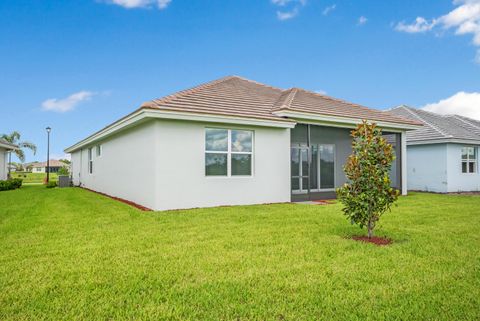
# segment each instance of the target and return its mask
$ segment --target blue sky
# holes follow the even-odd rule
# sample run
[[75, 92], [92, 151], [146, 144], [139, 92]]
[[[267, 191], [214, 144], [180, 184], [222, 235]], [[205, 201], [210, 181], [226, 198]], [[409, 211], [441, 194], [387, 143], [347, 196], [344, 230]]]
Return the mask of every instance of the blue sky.
[[379, 1], [291, 0], [213, 1], [159, 0], [96, 0], [44, 1], [2, 0], [0, 4], [0, 132], [21, 131], [23, 139], [35, 142], [39, 148], [36, 157], [27, 152], [27, 161], [44, 160], [46, 151], [45, 126], [52, 126], [52, 152], [55, 157], [63, 156], [63, 149], [137, 108], [142, 102], [227, 75], [235, 74], [279, 87], [301, 87], [383, 110], [402, 103], [442, 112], [456, 112], [480, 118], [480, 10], [480, 0], [433, 0], [427, 1], [399, 0]]

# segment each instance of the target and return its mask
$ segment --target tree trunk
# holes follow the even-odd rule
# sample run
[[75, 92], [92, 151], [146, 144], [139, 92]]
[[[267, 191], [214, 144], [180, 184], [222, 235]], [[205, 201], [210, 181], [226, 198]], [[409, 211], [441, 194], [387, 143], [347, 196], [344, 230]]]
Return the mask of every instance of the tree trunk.
[[10, 169], [11, 165], [11, 150], [9, 153], [8, 168], [8, 173], [7, 178], [10, 179], [11, 177], [11, 167]]
[[367, 227], [368, 231], [368, 238], [371, 238], [373, 235], [373, 225], [371, 219], [369, 219]]

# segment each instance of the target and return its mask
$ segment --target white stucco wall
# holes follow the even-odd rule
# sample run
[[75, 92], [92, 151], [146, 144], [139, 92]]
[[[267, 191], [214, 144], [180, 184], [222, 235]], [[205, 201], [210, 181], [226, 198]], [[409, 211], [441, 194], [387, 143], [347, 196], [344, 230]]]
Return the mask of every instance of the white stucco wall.
[[8, 153], [6, 149], [0, 148], [0, 180], [4, 180], [7, 179], [8, 170], [7, 167], [7, 162], [8, 164], [7, 157]]
[[[154, 209], [156, 205], [155, 194], [155, 180], [157, 167], [155, 150], [156, 132], [155, 122], [151, 121], [139, 125], [91, 146], [93, 159], [93, 174], [88, 173], [88, 146], [72, 154], [72, 176], [74, 185], [78, 185], [113, 196], [122, 198]], [[102, 155], [97, 158], [95, 147], [98, 143], [102, 145]]]
[[[183, 121], [156, 119], [135, 127], [101, 142], [103, 151], [101, 157], [96, 157], [96, 153], [93, 149], [94, 173], [88, 174], [88, 148], [72, 153], [72, 177], [75, 185], [79, 185], [114, 196], [123, 198], [156, 210], [161, 210], [228, 205], [239, 205], [284, 202], [290, 202], [290, 129], [239, 126]], [[253, 177], [205, 177], [205, 127], [213, 127], [235, 129], [249, 129], [254, 131]]]
[[[167, 120], [157, 120], [158, 141], [157, 179], [158, 184], [156, 197], [157, 203], [156, 208], [160, 210], [183, 208], [270, 203], [290, 201], [290, 134], [289, 129], [258, 127], [238, 126]], [[254, 131], [253, 175], [249, 177], [205, 177], [205, 127], [213, 127], [233, 129], [249, 129]]]
[[416, 190], [436, 192], [448, 192], [447, 163], [447, 148], [446, 144], [431, 144], [429, 145], [411, 145], [407, 146], [407, 185], [409, 190]]
[[[473, 191], [480, 191], [480, 177], [478, 165], [478, 160], [477, 163], [477, 168], [476, 173], [462, 173], [461, 168], [461, 151], [462, 147], [467, 146], [460, 144], [447, 144], [447, 153], [448, 179], [448, 192]], [[480, 151], [478, 146], [476, 146], [477, 152], [477, 158]]]

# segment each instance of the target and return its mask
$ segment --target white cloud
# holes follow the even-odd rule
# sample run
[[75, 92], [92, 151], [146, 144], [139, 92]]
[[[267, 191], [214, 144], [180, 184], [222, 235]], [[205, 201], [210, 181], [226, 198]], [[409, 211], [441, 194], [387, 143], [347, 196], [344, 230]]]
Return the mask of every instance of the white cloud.
[[422, 109], [442, 114], [456, 114], [480, 120], [480, 92], [475, 92], [469, 93], [461, 91], [448, 98], [438, 101], [438, 102], [425, 105]]
[[366, 17], [362, 16], [360, 17], [359, 17], [358, 21], [358, 25], [363, 25], [367, 23], [368, 19]]
[[294, 18], [295, 17], [298, 15], [298, 8], [294, 8], [293, 10], [284, 12], [280, 11], [277, 11], [277, 18], [282, 21]]
[[52, 153], [54, 154], [50, 154], [50, 159], [60, 160], [61, 159], [66, 159], [70, 161], [71, 161], [71, 154], [58, 154]]
[[45, 100], [42, 104], [42, 110], [47, 111], [62, 112], [61, 113], [73, 110], [76, 106], [82, 102], [90, 100], [96, 93], [91, 92], [87, 91], [81, 91], [71, 95], [66, 98], [62, 99], [53, 98]]
[[336, 4], [332, 4], [334, 5], [327, 6], [322, 12], [322, 14], [326, 16], [327, 15], [332, 11], [336, 9]]
[[317, 93], [321, 95], [325, 95], [328, 93], [326, 91], [322, 90], [315, 90], [315, 93]]
[[[408, 24], [401, 22], [394, 27], [398, 31], [410, 33], [417, 33], [426, 32], [438, 28], [445, 30], [453, 29], [456, 35], [465, 35], [470, 34], [474, 37], [472, 42], [475, 46], [480, 47], [480, 0], [454, 0], [453, 2], [457, 7], [445, 15], [429, 20], [423, 17], [417, 17], [414, 23]], [[477, 50], [477, 56], [475, 61], [480, 64], [480, 58]]]
[[281, 7], [285, 9], [281, 11], [277, 10], [276, 14], [278, 19], [282, 21], [291, 19], [295, 17], [299, 14], [300, 8], [306, 5], [306, 0], [271, 0], [271, 3], [279, 7]]
[[421, 17], [417, 17], [414, 23], [410, 24], [406, 24], [403, 22], [398, 23], [395, 27], [396, 30], [399, 31], [410, 33], [417, 33], [424, 32], [428, 31], [432, 29], [434, 25], [434, 22], [430, 22], [425, 19], [425, 18]]
[[156, 5], [157, 8], [161, 10], [167, 8], [168, 6], [171, 2], [171, 0], [105, 0], [109, 3], [121, 6], [128, 9], [139, 8], [147, 8], [153, 6], [151, 5]]

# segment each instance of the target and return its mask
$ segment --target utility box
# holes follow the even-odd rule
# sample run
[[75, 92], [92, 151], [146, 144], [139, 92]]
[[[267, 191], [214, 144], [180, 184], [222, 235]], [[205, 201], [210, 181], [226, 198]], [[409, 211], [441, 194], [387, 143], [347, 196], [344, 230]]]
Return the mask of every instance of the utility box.
[[69, 176], [65, 176], [61, 175], [63, 176], [58, 176], [58, 187], [62, 188], [66, 187], [70, 187], [71, 185], [71, 181]]

